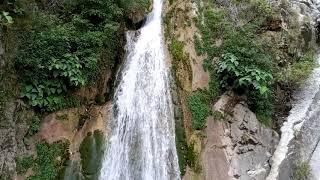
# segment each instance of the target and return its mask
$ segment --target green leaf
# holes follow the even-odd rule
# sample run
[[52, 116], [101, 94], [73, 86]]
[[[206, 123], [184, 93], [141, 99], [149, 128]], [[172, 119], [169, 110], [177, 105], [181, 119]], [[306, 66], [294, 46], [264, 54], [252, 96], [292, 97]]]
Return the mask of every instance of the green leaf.
[[33, 86], [31, 85], [27, 85], [25, 88], [27, 92], [30, 92], [33, 88]]
[[260, 86], [259, 92], [260, 90], [260, 94], [264, 94], [269, 90], [268, 87], [264, 86], [262, 86], [261, 88]]

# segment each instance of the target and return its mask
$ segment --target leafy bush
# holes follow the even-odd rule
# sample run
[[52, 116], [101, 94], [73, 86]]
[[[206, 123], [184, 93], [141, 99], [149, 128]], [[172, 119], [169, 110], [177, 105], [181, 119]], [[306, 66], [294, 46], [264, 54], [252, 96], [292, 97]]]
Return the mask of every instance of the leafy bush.
[[181, 42], [175, 39], [173, 39], [171, 43], [170, 50], [172, 56], [175, 61], [183, 61], [187, 59], [186, 55], [185, 54], [183, 48], [184, 50], [184, 46], [183, 42]]
[[239, 63], [238, 58], [232, 54], [228, 53], [223, 55], [222, 56], [219, 63], [218, 64], [218, 68], [217, 70], [221, 77], [221, 82], [224, 86], [228, 86], [232, 85], [236, 88], [253, 89], [259, 91], [261, 95], [266, 94], [269, 90], [269, 84], [270, 84], [273, 77], [271, 73], [266, 72], [255, 66], [249, 67], [251, 66], [243, 66], [243, 65]]
[[[199, 4], [199, 16], [195, 21], [202, 34], [194, 36], [195, 42], [195, 48], [198, 55], [206, 55], [207, 57], [203, 63], [204, 69], [209, 72], [211, 78], [209, 92], [213, 93], [212, 100], [219, 95], [221, 89], [232, 89], [238, 92], [245, 93], [248, 97], [250, 108], [256, 112], [259, 119], [266, 124], [270, 125], [272, 114], [274, 109], [272, 92], [273, 88], [272, 84], [274, 79], [275, 65], [272, 54], [266, 50], [268, 46], [260, 42], [256, 34], [266, 18], [270, 15], [263, 12], [273, 13], [270, 5], [264, 0], [247, 0], [252, 9], [258, 12], [242, 12], [245, 16], [249, 15], [253, 17], [258, 17], [248, 23], [241, 26], [235, 26], [233, 21], [229, 19], [225, 16], [227, 9], [223, 7], [214, 7], [214, 3], [208, 3], [204, 9]], [[243, 3], [243, 1], [238, 1], [233, 3]], [[222, 42], [217, 44], [217, 41]]]
[[32, 14], [32, 28], [21, 35], [21, 41], [15, 64], [19, 74], [23, 74], [21, 81], [22, 86], [21, 95], [31, 105], [49, 111], [53, 111], [71, 105], [66, 100], [70, 99], [70, 90], [76, 89], [87, 84], [94, 79], [98, 72], [103, 68], [109, 66], [113, 67], [117, 54], [117, 33], [119, 26], [118, 22], [122, 12], [115, 1], [111, 0], [84, 0], [78, 1], [70, 0], [64, 2], [64, 8], [56, 11], [52, 14], [45, 12], [37, 11]]
[[207, 93], [203, 91], [199, 90], [195, 92], [188, 98], [188, 106], [191, 112], [192, 116], [192, 128], [195, 129], [202, 129], [205, 125], [206, 121], [205, 121], [207, 117], [211, 114], [211, 110], [210, 106], [211, 100]]
[[9, 12], [3, 11], [2, 12], [0, 15], [0, 25], [2, 26], [6, 26], [13, 23], [13, 19], [9, 14]]

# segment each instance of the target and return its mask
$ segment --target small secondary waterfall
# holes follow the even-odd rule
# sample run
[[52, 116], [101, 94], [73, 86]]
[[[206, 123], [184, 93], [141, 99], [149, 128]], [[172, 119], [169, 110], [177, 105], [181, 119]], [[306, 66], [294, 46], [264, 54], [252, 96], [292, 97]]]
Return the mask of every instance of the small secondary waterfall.
[[127, 53], [126, 60], [119, 84], [114, 97], [114, 114], [109, 126], [109, 139], [103, 161], [99, 178], [102, 180], [163, 180], [180, 179], [180, 175], [177, 155], [175, 143], [174, 124], [169, 82], [169, 72], [165, 62], [162, 34], [162, 12], [163, 4], [162, 0], [154, 0], [153, 5], [153, 10], [142, 29], [136, 32], [128, 32], [126, 49]]
[[[296, 132], [299, 132], [304, 123], [310, 119], [316, 109], [319, 109], [318, 103], [315, 96], [320, 92], [320, 66], [319, 68], [314, 69], [312, 74], [307, 80], [302, 91], [298, 92], [295, 96], [296, 100], [290, 113], [286, 121], [281, 128], [281, 137], [280, 141], [272, 158], [272, 165], [270, 173], [266, 180], [275, 180], [278, 178], [281, 164], [287, 157], [290, 153], [290, 143], [293, 139]], [[320, 162], [320, 154], [312, 162]], [[318, 55], [317, 59], [317, 63], [320, 64], [320, 56]]]

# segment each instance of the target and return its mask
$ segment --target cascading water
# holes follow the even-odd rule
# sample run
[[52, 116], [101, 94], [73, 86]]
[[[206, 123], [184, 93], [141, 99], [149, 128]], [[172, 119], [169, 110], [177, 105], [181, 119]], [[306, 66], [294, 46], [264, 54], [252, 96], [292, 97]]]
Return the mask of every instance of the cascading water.
[[180, 175], [175, 143], [174, 124], [171, 99], [169, 84], [169, 75], [165, 60], [162, 33], [162, 8], [163, 4], [162, 0], [154, 0], [152, 13], [148, 17], [146, 22], [143, 28], [136, 32], [127, 32], [127, 55], [120, 81], [114, 97], [114, 117], [109, 124], [110, 135], [99, 178], [102, 180], [163, 180], [180, 179]]
[[[299, 92], [295, 96], [296, 100], [290, 113], [286, 121], [281, 128], [281, 137], [280, 141], [272, 158], [272, 165], [270, 173], [266, 180], [275, 180], [279, 177], [280, 167], [282, 163], [287, 157], [290, 153], [290, 142], [293, 140], [295, 133], [299, 132], [304, 122], [309, 120], [313, 114], [316, 109], [320, 109], [318, 107], [319, 102], [314, 102], [319, 98], [314, 98], [320, 91], [320, 67], [313, 70], [313, 72], [306, 82], [304, 88]], [[320, 64], [320, 57], [318, 54], [317, 63]], [[320, 160], [317, 159], [313, 161], [317, 161], [320, 162]]]

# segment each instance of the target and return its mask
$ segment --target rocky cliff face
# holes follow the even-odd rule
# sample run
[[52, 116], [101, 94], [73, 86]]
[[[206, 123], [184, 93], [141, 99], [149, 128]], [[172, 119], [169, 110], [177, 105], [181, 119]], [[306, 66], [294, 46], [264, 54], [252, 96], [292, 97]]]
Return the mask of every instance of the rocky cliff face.
[[272, 155], [278, 142], [278, 134], [274, 131], [261, 125], [253, 112], [249, 110], [247, 106], [244, 102], [240, 102], [234, 105], [232, 102], [235, 98], [230, 95], [223, 95], [213, 107], [215, 113], [221, 113], [219, 117], [210, 116], [207, 120], [207, 124], [205, 132], [204, 148], [202, 157], [205, 175], [205, 179], [211, 180], [218, 179], [234, 179], [247, 180], [251, 179], [260, 180], [264, 180], [268, 174], [270, 169], [270, 165], [269, 162]]
[[[177, 41], [183, 44], [182, 48], [185, 58], [179, 62], [174, 58], [175, 54], [171, 52], [171, 61], [173, 69], [173, 73], [178, 86], [174, 96], [180, 96], [173, 102], [178, 101], [176, 104], [179, 113], [182, 118], [185, 130], [187, 143], [198, 156], [195, 164], [200, 164], [201, 168], [187, 166], [184, 179], [188, 180], [199, 179], [240, 179], [245, 180], [249, 179], [264, 180], [269, 173], [271, 164], [271, 159], [279, 140], [279, 136], [277, 132], [269, 127], [266, 127], [259, 122], [256, 116], [248, 107], [246, 103], [246, 98], [238, 97], [233, 93], [228, 93], [213, 101], [216, 102], [212, 109], [213, 115], [207, 118], [205, 129], [200, 131], [192, 129], [191, 124], [192, 119], [187, 103], [187, 99], [190, 94], [198, 89], [208, 88], [210, 76], [202, 67], [203, 61], [207, 56], [199, 56], [194, 50], [196, 41], [194, 37], [199, 36], [200, 32], [193, 20], [198, 16], [199, 10], [199, 3], [202, 7], [204, 2], [186, 1], [181, 1], [177, 0], [167, 4], [167, 15], [165, 19], [166, 27], [166, 38], [169, 50], [173, 44], [172, 41]], [[315, 47], [317, 30], [317, 9], [315, 3], [296, 1], [291, 2], [285, 1], [269, 1], [275, 9], [279, 12], [276, 19], [270, 20], [265, 23], [259, 35], [264, 42], [272, 42], [273, 46], [277, 49], [274, 54], [280, 65], [285, 66], [292, 63], [294, 58], [301, 57], [307, 50]], [[250, 13], [250, 7], [244, 3], [234, 3], [233, 1], [224, 0], [216, 2], [221, 6], [225, 7], [236, 25], [240, 26], [249, 22], [254, 18]], [[278, 84], [277, 93], [277, 103], [276, 116], [278, 125], [273, 126], [277, 130], [281, 125], [291, 107], [291, 91], [290, 86]], [[294, 36], [292, 39], [283, 36], [283, 32]], [[221, 45], [221, 40], [217, 39], [216, 43]]]
[[[25, 132], [25, 123], [22, 122], [16, 114], [17, 108], [18, 103], [11, 97], [7, 91], [8, 88], [12, 88], [11, 84], [5, 81], [9, 79], [6, 70], [9, 66], [10, 63], [5, 60], [5, 51], [4, 34], [0, 26], [0, 82], [1, 80], [0, 89], [0, 142], [0, 147], [1, 151], [0, 160], [0, 179], [9, 179], [15, 172], [16, 167], [15, 158], [17, 154], [25, 151], [26, 149], [23, 142], [23, 135]], [[11, 92], [14, 92], [14, 89], [11, 89]], [[29, 115], [32, 116], [32, 114]]]
[[[281, 163], [279, 170], [279, 174], [278, 179], [282, 180], [295, 179], [317, 179], [319, 175], [315, 175], [311, 173], [311, 169], [309, 165], [310, 161], [317, 161], [316, 159], [312, 160], [314, 153], [317, 149], [317, 145], [319, 141], [319, 134], [320, 132], [316, 130], [319, 125], [317, 121], [318, 113], [317, 108], [319, 93], [317, 93], [313, 99], [313, 101], [307, 112], [305, 113], [302, 127], [295, 130], [295, 138], [289, 143], [288, 148], [289, 148], [286, 159]], [[292, 7], [298, 14], [298, 22], [300, 23], [301, 31], [302, 36], [305, 42], [309, 42], [308, 44], [304, 44], [297, 49], [303, 49], [307, 45], [312, 45], [309, 43], [313, 43], [319, 40], [318, 37], [319, 30], [318, 27], [320, 11], [319, 10], [319, 3], [316, 1], [306, 1], [303, 0], [299, 1], [292, 1]], [[312, 27], [306, 27], [302, 22], [307, 18], [312, 19]], [[298, 126], [302, 125], [297, 125], [294, 129]], [[306, 88], [304, 86], [302, 89]]]

